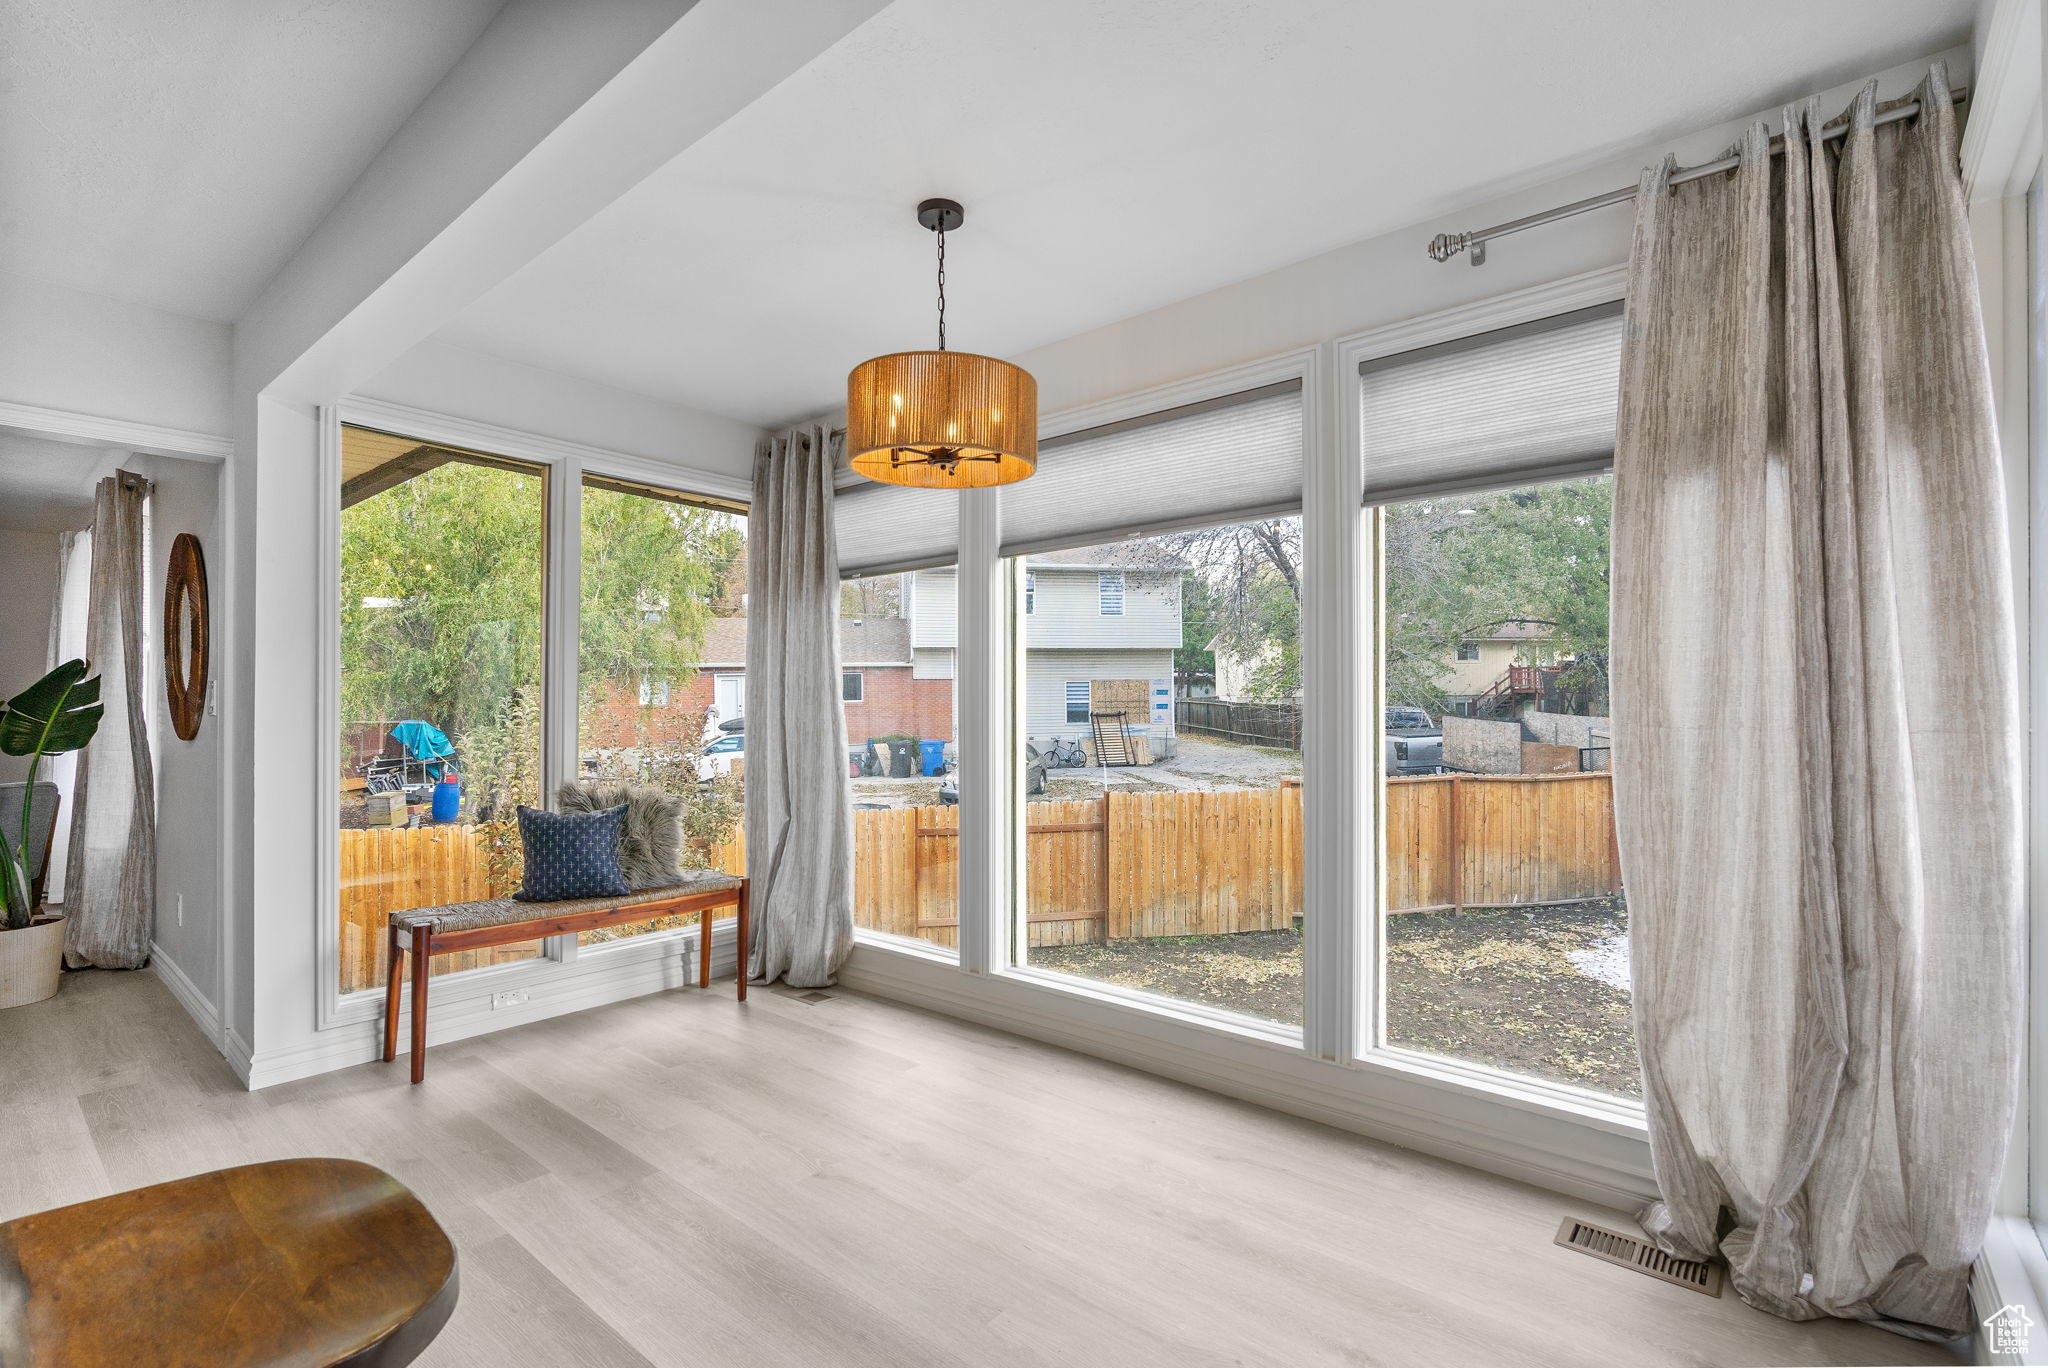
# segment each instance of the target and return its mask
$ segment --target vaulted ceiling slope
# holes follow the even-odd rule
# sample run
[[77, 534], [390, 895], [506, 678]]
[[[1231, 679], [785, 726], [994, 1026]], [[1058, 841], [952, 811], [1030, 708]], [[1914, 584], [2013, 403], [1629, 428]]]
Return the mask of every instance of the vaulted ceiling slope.
[[500, 9], [504, 0], [327, 0], [323, 3], [279, 3], [275, 0], [9, 0], [0, 12], [0, 269], [181, 314], [221, 321], [235, 320]]
[[1734, 117], [1945, 48], [1969, 34], [1971, 0], [1716, 0], [1710, 4], [1472, 0], [1454, 7], [1333, 0], [899, 0], [470, 307], [441, 336], [471, 348], [770, 426], [840, 403], [846, 369], [868, 354], [932, 345], [931, 238], [911, 220], [918, 199], [943, 194], [965, 201], [967, 226], [949, 241], [950, 343], [965, 350], [1012, 354]]

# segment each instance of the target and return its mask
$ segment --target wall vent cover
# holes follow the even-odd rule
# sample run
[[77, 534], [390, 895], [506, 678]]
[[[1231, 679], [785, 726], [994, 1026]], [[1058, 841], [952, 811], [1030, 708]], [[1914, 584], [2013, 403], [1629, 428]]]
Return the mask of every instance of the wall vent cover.
[[1661, 1251], [1641, 1238], [1625, 1235], [1568, 1216], [1562, 1223], [1555, 1238], [1557, 1244], [1710, 1296], [1720, 1297], [1723, 1271], [1717, 1264], [1679, 1258]]

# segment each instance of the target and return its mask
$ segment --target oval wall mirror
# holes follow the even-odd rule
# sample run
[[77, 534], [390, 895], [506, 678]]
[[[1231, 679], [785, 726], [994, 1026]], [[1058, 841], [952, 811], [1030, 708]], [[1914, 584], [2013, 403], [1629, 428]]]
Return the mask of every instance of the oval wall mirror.
[[180, 533], [173, 542], [167, 571], [163, 619], [164, 641], [164, 671], [169, 715], [178, 738], [190, 741], [197, 735], [203, 714], [209, 669], [207, 579], [199, 541], [190, 533]]

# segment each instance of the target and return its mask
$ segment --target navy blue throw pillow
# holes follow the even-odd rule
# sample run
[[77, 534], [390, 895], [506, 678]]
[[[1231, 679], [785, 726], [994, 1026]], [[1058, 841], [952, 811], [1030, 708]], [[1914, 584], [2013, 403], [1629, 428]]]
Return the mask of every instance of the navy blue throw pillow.
[[624, 804], [592, 813], [558, 813], [521, 806], [517, 812], [524, 858], [523, 885], [512, 895], [515, 900], [533, 902], [623, 896], [630, 891], [619, 864], [619, 850], [628, 807]]

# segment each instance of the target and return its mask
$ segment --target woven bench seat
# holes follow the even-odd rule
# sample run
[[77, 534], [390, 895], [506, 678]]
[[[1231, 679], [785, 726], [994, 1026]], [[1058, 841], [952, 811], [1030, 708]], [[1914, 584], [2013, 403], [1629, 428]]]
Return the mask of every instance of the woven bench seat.
[[545, 919], [667, 901], [715, 891], [736, 891], [744, 880], [715, 871], [687, 871], [679, 883], [637, 891], [618, 897], [532, 902], [502, 898], [391, 912], [388, 918], [390, 925], [410, 931], [416, 925], [431, 924], [439, 935], [488, 927], [501, 927]]
[[710, 982], [713, 911], [730, 906], [736, 919], [737, 999], [744, 1003], [749, 943], [749, 881], [715, 871], [688, 871], [676, 883], [611, 897], [532, 902], [501, 898], [390, 912], [386, 922], [389, 959], [383, 1058], [388, 1062], [396, 1058], [405, 957], [411, 955], [411, 1078], [416, 1085], [424, 1076], [430, 960], [432, 956], [580, 933], [671, 916], [696, 915], [698, 924], [698, 987]]

